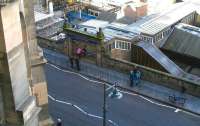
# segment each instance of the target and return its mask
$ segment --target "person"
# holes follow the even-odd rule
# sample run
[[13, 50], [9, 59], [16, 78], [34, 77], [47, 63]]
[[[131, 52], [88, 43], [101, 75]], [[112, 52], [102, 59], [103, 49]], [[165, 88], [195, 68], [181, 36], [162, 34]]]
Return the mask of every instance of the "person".
[[81, 48], [77, 48], [76, 50], [76, 54], [78, 57], [79, 59], [82, 53], [82, 49]]
[[136, 85], [138, 85], [140, 83], [141, 77], [141, 73], [138, 69], [136, 72], [136, 76], [135, 74], [137, 81]]
[[84, 49], [83, 47], [81, 54], [82, 52], [82, 56], [86, 56], [87, 51], [85, 46]]
[[130, 87], [133, 87], [134, 83], [133, 82], [133, 71], [131, 69], [130, 74]]
[[77, 70], [80, 71], [80, 66], [79, 59], [77, 57], [75, 60]]
[[62, 121], [59, 117], [57, 120], [57, 125], [55, 126], [62, 126]]
[[74, 65], [73, 61], [73, 57], [69, 57], [71, 67], [72, 69]]
[[184, 94], [186, 90], [186, 89], [182, 84], [181, 89], [181, 93]]
[[79, 59], [81, 58], [82, 50], [81, 48], [77, 48], [76, 51], [76, 56], [75, 61], [77, 70], [80, 71], [80, 64]]
[[135, 68], [133, 72], [133, 81], [135, 82], [133, 82], [136, 86], [140, 83], [141, 73], [135, 66]]

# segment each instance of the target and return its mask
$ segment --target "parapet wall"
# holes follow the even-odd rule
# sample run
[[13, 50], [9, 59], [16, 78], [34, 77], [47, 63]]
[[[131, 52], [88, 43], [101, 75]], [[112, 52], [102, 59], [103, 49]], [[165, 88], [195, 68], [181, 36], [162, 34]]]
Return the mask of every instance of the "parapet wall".
[[143, 66], [133, 63], [121, 60], [109, 58], [105, 58], [104, 56], [103, 61], [103, 67], [109, 68], [110, 69], [114, 69], [121, 72], [125, 73], [129, 73], [130, 70], [133, 70], [137, 65], [137, 69], [139, 69], [142, 73], [142, 79], [148, 81], [153, 82], [153, 83], [168, 87], [173, 89], [181, 91], [183, 87], [186, 89], [185, 92], [192, 95], [199, 97], [200, 97], [200, 83], [194, 82], [190, 80], [173, 76], [170, 74], [153, 69]]

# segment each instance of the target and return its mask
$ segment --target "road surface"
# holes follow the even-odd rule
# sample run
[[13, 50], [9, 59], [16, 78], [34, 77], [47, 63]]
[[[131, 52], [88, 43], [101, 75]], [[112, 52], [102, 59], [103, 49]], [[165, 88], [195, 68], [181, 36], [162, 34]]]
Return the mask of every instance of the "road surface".
[[[101, 84], [89, 81], [81, 77], [76, 74], [66, 72], [51, 66], [48, 63], [45, 67], [46, 76], [48, 84], [48, 92], [51, 97], [49, 100], [49, 111], [54, 119], [61, 118], [64, 126], [102, 126], [102, 122], [103, 94], [103, 85]], [[145, 99], [138, 96], [127, 94], [123, 94], [123, 97], [120, 99], [115, 99], [107, 98], [107, 109], [108, 107], [107, 117], [110, 121], [107, 122], [107, 126], [111, 126], [115, 125], [120, 126], [200, 126], [200, 119], [199, 117], [181, 112], [175, 112], [175, 109], [165, 107], [152, 103]], [[91, 115], [85, 115], [89, 113]]]

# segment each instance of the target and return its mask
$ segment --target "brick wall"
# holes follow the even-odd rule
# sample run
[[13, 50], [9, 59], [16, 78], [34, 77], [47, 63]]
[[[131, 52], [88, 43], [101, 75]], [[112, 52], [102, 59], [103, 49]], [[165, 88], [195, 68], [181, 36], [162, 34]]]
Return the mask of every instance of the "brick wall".
[[132, 5], [128, 5], [123, 9], [124, 11], [124, 15], [127, 17], [132, 18], [130, 19], [135, 20], [140, 17], [147, 15], [147, 4], [142, 4], [141, 6], [135, 7], [130, 6]]
[[137, 15], [136, 13], [137, 17], [140, 17], [148, 15], [147, 14], [147, 4], [144, 5], [140, 7], [138, 7], [137, 6], [136, 11]]

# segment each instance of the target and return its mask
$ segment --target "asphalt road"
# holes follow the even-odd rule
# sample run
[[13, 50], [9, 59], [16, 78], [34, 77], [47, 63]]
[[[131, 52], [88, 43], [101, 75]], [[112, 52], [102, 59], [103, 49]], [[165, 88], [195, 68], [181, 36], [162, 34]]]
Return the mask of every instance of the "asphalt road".
[[[89, 116], [77, 109], [79, 107], [86, 112], [94, 115], [102, 117], [103, 99], [103, 85], [91, 82], [78, 76], [74, 74], [64, 72], [57, 69], [47, 64], [45, 67], [46, 76], [48, 83], [48, 91], [50, 95], [60, 101], [53, 100], [49, 98], [49, 109], [50, 113], [54, 119], [61, 118], [64, 126], [102, 126], [102, 119], [97, 118]], [[182, 112], [175, 112], [175, 110], [170, 108], [164, 107], [151, 103], [146, 100], [139, 97], [127, 94], [123, 94], [122, 99], [115, 99], [107, 98], [107, 103], [108, 107], [107, 118], [113, 121], [119, 126], [200, 126], [200, 118], [195, 116], [190, 115]], [[70, 105], [65, 104], [68, 103], [78, 106], [78, 107], [77, 108]], [[113, 126], [113, 123], [107, 122], [108, 126]]]

